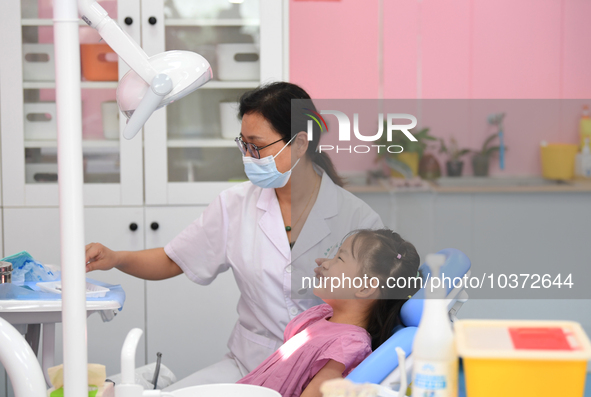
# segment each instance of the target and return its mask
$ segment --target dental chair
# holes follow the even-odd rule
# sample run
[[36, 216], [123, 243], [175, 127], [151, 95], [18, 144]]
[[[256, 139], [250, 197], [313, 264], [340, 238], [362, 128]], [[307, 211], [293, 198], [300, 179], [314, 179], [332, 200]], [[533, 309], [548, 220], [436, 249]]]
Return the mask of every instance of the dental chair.
[[[404, 388], [407, 379], [411, 379], [411, 372], [413, 363], [412, 352], [412, 346], [422, 313], [425, 290], [425, 286], [401, 307], [400, 317], [404, 325], [397, 326], [393, 331], [393, 335], [369, 356], [347, 376], [347, 379], [355, 383], [369, 383], [378, 384], [391, 390], [398, 390], [401, 383], [401, 370], [405, 370], [406, 378], [402, 382]], [[452, 280], [456, 277], [463, 278], [465, 274], [469, 279], [471, 263], [467, 256], [457, 249], [445, 249], [437, 252], [446, 256], [446, 261], [441, 269], [441, 273]], [[451, 322], [457, 319], [456, 314], [469, 297], [463, 286], [455, 288], [446, 284], [446, 300]], [[406, 356], [404, 369], [399, 368], [399, 358], [396, 351], [397, 347], [401, 348]], [[424, 263], [419, 269], [424, 281], [430, 274], [430, 268]]]

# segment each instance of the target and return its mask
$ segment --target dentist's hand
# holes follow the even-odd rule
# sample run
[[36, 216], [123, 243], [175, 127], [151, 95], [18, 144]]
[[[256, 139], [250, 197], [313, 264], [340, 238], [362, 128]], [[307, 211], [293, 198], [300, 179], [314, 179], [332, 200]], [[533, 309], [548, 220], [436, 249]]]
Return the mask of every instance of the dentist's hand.
[[118, 265], [118, 257], [117, 252], [113, 251], [99, 243], [91, 243], [86, 246], [86, 253], [85, 257], [86, 268], [86, 272], [97, 270], [109, 270]]

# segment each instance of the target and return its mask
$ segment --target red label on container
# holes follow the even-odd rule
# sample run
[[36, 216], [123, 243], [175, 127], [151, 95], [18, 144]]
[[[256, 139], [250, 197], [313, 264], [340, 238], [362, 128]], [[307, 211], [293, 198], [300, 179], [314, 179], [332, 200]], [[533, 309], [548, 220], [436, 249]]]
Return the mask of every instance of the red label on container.
[[563, 329], [559, 327], [510, 327], [509, 332], [515, 349], [538, 350], [574, 350], [571, 346]]

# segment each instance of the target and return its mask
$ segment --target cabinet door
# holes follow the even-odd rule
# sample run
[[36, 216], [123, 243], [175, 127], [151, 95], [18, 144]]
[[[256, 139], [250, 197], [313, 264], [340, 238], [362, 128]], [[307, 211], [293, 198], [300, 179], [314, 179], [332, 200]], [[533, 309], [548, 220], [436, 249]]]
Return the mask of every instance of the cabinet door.
[[[186, 276], [182, 275], [168, 280], [147, 282], [147, 305], [148, 361], [154, 361], [157, 352], [163, 352], [162, 362], [172, 370], [179, 380], [202, 368], [217, 362], [228, 352], [226, 345], [237, 318], [236, 307], [240, 295], [232, 273], [228, 271], [219, 275], [213, 283], [207, 286], [200, 286], [190, 281]], [[201, 214], [205, 207], [174, 207], [168, 208], [146, 207], [146, 248], [162, 247]], [[155, 221], [159, 226], [156, 231], [150, 228]]]
[[206, 58], [212, 67], [213, 79], [198, 90], [155, 113], [145, 125], [146, 181], [146, 205], [198, 205], [210, 203], [221, 191], [246, 178], [241, 157], [233, 139], [241, 133], [236, 104], [242, 94], [264, 83], [284, 79], [283, 66], [285, 49], [283, 31], [284, 2], [275, 0], [248, 0], [232, 2], [217, 0], [206, 2], [191, 0], [171, 2], [160, 0], [142, 0], [142, 41], [145, 51], [150, 55], [170, 50], [184, 50], [196, 52]]
[[[103, 323], [99, 315], [95, 314], [88, 318], [87, 324], [88, 346], [88, 362], [106, 365], [108, 375], [120, 373], [120, 352], [125, 336], [133, 328], [145, 329], [144, 306], [145, 281], [133, 277], [116, 270], [104, 272], [97, 271], [87, 274], [90, 278], [113, 284], [121, 284], [126, 293], [126, 300], [123, 308], [111, 322]], [[32, 256], [43, 263], [60, 264], [60, 243], [59, 212], [58, 208], [30, 208], [28, 209], [5, 209], [5, 252], [9, 255], [26, 249]], [[90, 242], [99, 242], [114, 250], [143, 250], [143, 207], [130, 207], [128, 208], [85, 208], [85, 241]], [[57, 324], [56, 331], [55, 363], [62, 363], [62, 336], [61, 324]], [[137, 363], [142, 364], [145, 360], [145, 345], [138, 346]], [[131, 231], [129, 227], [132, 222], [138, 226], [136, 231]]]
[[[52, 2], [7, 0], [0, 3], [0, 35], [11, 39], [0, 42], [0, 50], [4, 55], [0, 60], [0, 95], [2, 138], [3, 201], [6, 206], [18, 207], [29, 206], [58, 206], [56, 92]], [[96, 31], [85, 25], [80, 27], [82, 83], [81, 88], [83, 165], [85, 205], [143, 205], [142, 146], [141, 136], [131, 141], [120, 139], [120, 129], [124, 122], [115, 102], [118, 75], [127, 71], [122, 61], [118, 73], [117, 56], [104, 44]], [[131, 1], [104, 1], [100, 2], [113, 18], [117, 19], [119, 2], [121, 27], [139, 41], [139, 0]], [[135, 26], [126, 24], [122, 21], [129, 15], [136, 16]]]

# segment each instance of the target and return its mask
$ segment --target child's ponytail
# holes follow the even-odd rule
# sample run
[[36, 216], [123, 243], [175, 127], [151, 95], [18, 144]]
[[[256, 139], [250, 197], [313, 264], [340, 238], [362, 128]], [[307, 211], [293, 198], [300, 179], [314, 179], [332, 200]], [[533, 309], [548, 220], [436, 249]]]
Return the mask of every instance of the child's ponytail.
[[402, 306], [406, 300], [400, 299], [378, 299], [372, 308], [369, 316], [367, 330], [371, 336], [372, 340], [372, 350], [375, 350], [391, 336], [396, 325], [400, 324], [399, 317], [399, 313]]
[[[420, 263], [420, 258], [414, 246], [401, 238], [399, 234], [386, 229], [378, 230], [363, 230], [356, 232], [352, 244], [370, 277], [377, 277], [380, 282], [380, 298], [378, 298], [368, 314], [367, 323], [367, 330], [370, 334], [372, 339], [372, 349], [375, 350], [391, 336], [395, 327], [400, 324], [399, 313], [403, 304], [419, 289], [420, 285], [413, 284], [409, 280], [417, 276]], [[407, 280], [404, 287], [392, 286], [392, 281], [402, 277]]]

